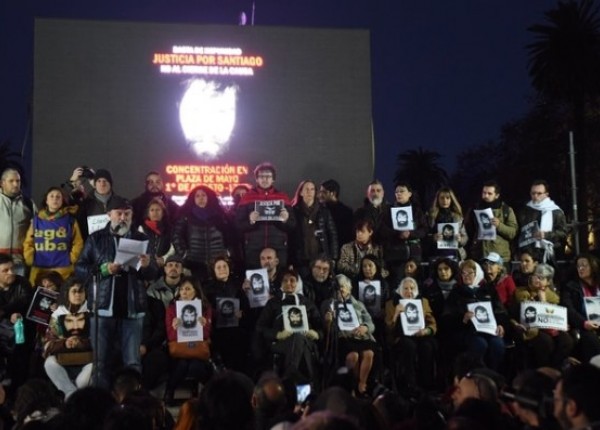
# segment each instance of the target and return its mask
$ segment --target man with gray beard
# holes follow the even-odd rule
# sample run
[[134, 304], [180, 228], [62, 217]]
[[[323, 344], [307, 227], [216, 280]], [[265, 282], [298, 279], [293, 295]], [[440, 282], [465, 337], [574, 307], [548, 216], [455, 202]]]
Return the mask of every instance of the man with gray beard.
[[373, 226], [374, 235], [373, 239], [381, 245], [384, 241], [381, 228], [384, 222], [384, 217], [390, 213], [390, 205], [384, 198], [385, 193], [382, 182], [376, 179], [369, 184], [367, 191], [367, 195], [364, 201], [363, 207], [357, 209], [354, 214], [354, 223], [364, 220], [370, 220]]
[[[122, 365], [141, 371], [140, 347], [143, 324], [143, 317], [147, 307], [147, 300], [144, 282], [156, 279], [158, 271], [156, 264], [145, 254], [139, 256], [139, 270], [114, 262], [119, 241], [124, 238], [140, 241], [148, 240], [143, 233], [131, 230], [133, 211], [130, 202], [118, 196], [113, 196], [107, 206], [110, 221], [104, 229], [95, 232], [88, 237], [76, 266], [76, 274], [82, 279], [86, 280], [88, 307], [97, 309], [98, 318], [92, 318], [92, 343], [97, 354], [98, 366], [96, 370], [97, 384], [108, 389], [111, 374], [115, 369], [108, 369], [106, 365], [112, 362], [112, 347], [116, 338], [120, 343]], [[94, 288], [94, 278], [96, 278], [96, 288]]]

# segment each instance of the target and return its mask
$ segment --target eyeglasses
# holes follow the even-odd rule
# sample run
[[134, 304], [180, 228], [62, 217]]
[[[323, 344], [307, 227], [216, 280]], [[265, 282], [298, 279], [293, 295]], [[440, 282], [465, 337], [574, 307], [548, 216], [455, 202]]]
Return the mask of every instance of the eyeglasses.
[[469, 271], [463, 271], [460, 273], [464, 276], [474, 276], [475, 274], [475, 272]]
[[533, 196], [542, 195], [546, 194], [546, 192], [530, 192], [530, 195], [535, 195]]
[[257, 178], [260, 179], [271, 179], [274, 177], [271, 175], [258, 175]]

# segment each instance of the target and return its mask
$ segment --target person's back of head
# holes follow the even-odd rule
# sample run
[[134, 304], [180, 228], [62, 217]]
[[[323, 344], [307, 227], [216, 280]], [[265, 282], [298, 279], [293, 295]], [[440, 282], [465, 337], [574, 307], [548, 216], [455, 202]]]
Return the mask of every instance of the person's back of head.
[[16, 422], [16, 428], [20, 428], [24, 423], [27, 418], [32, 416], [32, 414], [45, 415], [54, 413], [62, 407], [62, 395], [49, 381], [41, 379], [30, 379], [18, 388], [13, 410], [13, 415]]
[[138, 390], [142, 387], [142, 377], [140, 372], [135, 369], [128, 367], [118, 370], [112, 385], [112, 393], [118, 403], [121, 403], [127, 395]]
[[241, 430], [253, 428], [254, 424], [254, 413], [251, 402], [253, 391], [253, 383], [248, 377], [238, 372], [226, 372], [212, 378], [206, 385], [200, 394], [198, 408], [198, 420], [200, 428], [204, 430], [218, 429], [227, 430]]
[[115, 400], [109, 391], [105, 389], [97, 387], [85, 387], [74, 392], [69, 398], [65, 404], [64, 408], [65, 422], [65, 428], [72, 430], [90, 430], [101, 429], [105, 418], [109, 412], [116, 404]]
[[286, 391], [282, 380], [275, 373], [270, 373], [262, 375], [255, 387], [252, 399], [252, 404], [257, 414], [264, 417], [272, 417], [285, 411], [287, 406]]
[[576, 412], [579, 416], [584, 415], [588, 423], [596, 423], [600, 422], [600, 409], [598, 399], [598, 387], [600, 387], [600, 369], [589, 363], [586, 363], [569, 368], [561, 381], [562, 389], [562, 397], [566, 400], [572, 400], [575, 404], [577, 409]]
[[136, 406], [130, 405], [119, 405], [110, 410], [105, 419], [102, 428], [104, 430], [153, 430], [153, 424], [151, 418]]

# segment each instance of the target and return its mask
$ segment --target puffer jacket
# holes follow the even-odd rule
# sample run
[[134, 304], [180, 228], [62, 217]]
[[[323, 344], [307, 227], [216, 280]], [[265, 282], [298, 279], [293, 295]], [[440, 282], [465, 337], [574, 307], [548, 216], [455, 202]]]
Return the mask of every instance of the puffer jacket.
[[[338, 242], [337, 230], [332, 216], [327, 207], [315, 202], [318, 206], [313, 223], [316, 224], [315, 230], [319, 232], [317, 239], [319, 247], [319, 254], [326, 254], [330, 260], [337, 260], [339, 257], [339, 252], [340, 246]], [[296, 220], [296, 233], [292, 240], [290, 249], [294, 250], [296, 255], [290, 255], [295, 258], [294, 262], [299, 263], [305, 259], [304, 254], [304, 248], [305, 222], [309, 222], [302, 209], [302, 204], [300, 203], [294, 206], [294, 213]]]
[[[88, 300], [92, 303], [94, 299], [93, 284], [93, 275], [97, 274], [97, 306], [99, 315], [108, 317], [112, 316], [112, 299], [116, 276], [108, 274], [103, 274], [101, 268], [103, 264], [114, 262], [119, 238], [110, 232], [110, 223], [105, 228], [96, 232], [89, 236], [85, 243], [84, 248], [75, 267], [76, 275], [85, 280]], [[157, 278], [158, 268], [155, 262], [151, 259], [149, 266], [136, 271], [130, 267], [128, 271], [124, 271], [118, 276], [127, 277], [128, 297], [128, 317], [135, 318], [142, 317], [147, 307], [147, 299], [144, 281], [149, 281]], [[130, 239], [143, 241], [148, 240], [147, 236], [136, 231], [129, 231], [124, 237]]]
[[221, 217], [216, 214], [204, 220], [200, 220], [192, 214], [183, 216], [176, 221], [172, 237], [172, 241], [176, 254], [182, 257], [187, 261], [194, 263], [201, 263], [208, 264], [211, 259], [221, 255], [226, 254], [228, 241], [230, 236], [227, 221], [225, 217]]

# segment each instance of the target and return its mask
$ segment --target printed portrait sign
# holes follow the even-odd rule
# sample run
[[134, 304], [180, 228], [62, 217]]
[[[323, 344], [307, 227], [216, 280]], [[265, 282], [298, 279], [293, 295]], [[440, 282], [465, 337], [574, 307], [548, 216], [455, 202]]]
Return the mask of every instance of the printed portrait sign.
[[246, 277], [250, 282], [251, 288], [246, 292], [251, 308], [263, 307], [269, 299], [269, 294], [270, 288], [267, 270], [268, 269], [264, 268], [263, 269], [251, 270], [246, 270]]
[[491, 208], [487, 208], [483, 210], [474, 210], [475, 217], [477, 221], [478, 225], [478, 232], [477, 239], [482, 240], [495, 240], [497, 236], [497, 232], [496, 227], [492, 224], [492, 220], [494, 217], [493, 212]]
[[237, 318], [237, 314], [240, 308], [240, 303], [239, 299], [235, 298], [223, 297], [216, 297], [216, 328], [235, 327], [239, 327], [239, 319]]
[[391, 219], [394, 230], [401, 231], [407, 231], [414, 230], [414, 224], [412, 206], [407, 206], [403, 207], [395, 207], [391, 208]]
[[413, 299], [403, 299], [398, 302], [404, 306], [404, 310], [400, 315], [403, 332], [407, 336], [412, 336], [420, 330], [425, 328], [425, 319], [422, 301]]
[[110, 220], [109, 215], [107, 214], [102, 214], [98, 215], [88, 216], [87, 219], [88, 231], [90, 235], [95, 232], [104, 228]]
[[467, 304], [468, 311], [475, 313], [471, 321], [475, 327], [476, 331], [493, 335], [496, 335], [497, 325], [493, 311], [491, 302], [487, 301], [483, 302], [478, 302]]
[[589, 320], [596, 323], [600, 323], [600, 297], [585, 297], [584, 300], [587, 316]]
[[337, 315], [338, 326], [339, 330], [344, 331], [351, 331], [359, 327], [359, 322], [358, 317], [354, 308], [351, 304], [346, 304], [342, 302], [335, 302], [336, 309]]
[[285, 330], [295, 333], [306, 333], [309, 329], [308, 320], [306, 308], [304, 305], [283, 305], [282, 308], [282, 314], [284, 326]]
[[282, 221], [281, 212], [285, 207], [283, 200], [270, 200], [266, 201], [255, 201], [255, 211], [259, 213], [258, 221]]
[[57, 307], [56, 303], [58, 298], [59, 292], [51, 290], [42, 287], [38, 287], [35, 292], [26, 315], [26, 318], [37, 323], [48, 325], [51, 316], [53, 312]]
[[567, 311], [566, 307], [551, 304], [543, 302], [527, 301], [520, 303], [520, 320], [522, 324], [530, 328], [534, 328], [553, 329], [563, 331], [567, 331], [568, 327], [567, 320]]
[[381, 282], [378, 280], [373, 280], [371, 281], [359, 281], [358, 285], [359, 289], [359, 299], [365, 306], [371, 315], [378, 316], [381, 312]]
[[190, 301], [186, 301], [180, 300], [176, 301], [176, 313], [178, 318], [181, 319], [182, 323], [177, 329], [177, 342], [184, 342], [203, 341], [203, 328], [199, 320], [202, 315], [202, 309], [201, 302], [198, 298]]
[[536, 220], [522, 226], [521, 231], [519, 235], [518, 244], [519, 248], [525, 247], [536, 242], [534, 235], [540, 231], [538, 221]]
[[460, 224], [458, 223], [437, 223], [437, 233], [441, 235], [441, 239], [437, 241], [437, 249], [458, 249], [459, 243], [458, 245], [457, 235], [459, 234]]

